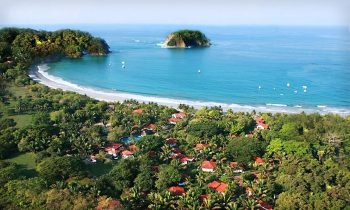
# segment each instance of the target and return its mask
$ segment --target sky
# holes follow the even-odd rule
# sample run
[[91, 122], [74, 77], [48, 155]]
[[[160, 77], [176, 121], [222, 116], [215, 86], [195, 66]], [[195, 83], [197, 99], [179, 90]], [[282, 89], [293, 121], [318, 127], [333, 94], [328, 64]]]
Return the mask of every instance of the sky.
[[174, 1], [166, 0], [0, 0], [0, 25], [33, 24], [189, 24], [212, 25], [346, 25], [350, 26], [350, 0], [172, 0]]

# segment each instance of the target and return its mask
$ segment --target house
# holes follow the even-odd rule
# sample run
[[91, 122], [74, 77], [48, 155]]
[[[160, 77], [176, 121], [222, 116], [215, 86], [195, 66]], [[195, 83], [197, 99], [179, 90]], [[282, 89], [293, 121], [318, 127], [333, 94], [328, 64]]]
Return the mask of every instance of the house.
[[217, 191], [218, 192], [223, 193], [227, 190], [228, 184], [225, 183], [220, 181], [214, 181], [210, 183], [209, 182], [208, 187], [213, 189]]
[[264, 119], [259, 116], [258, 115], [255, 119], [257, 125], [257, 129], [268, 129], [268, 125], [266, 124]]
[[238, 162], [230, 162], [229, 165], [231, 168], [234, 168], [238, 166]]
[[151, 132], [155, 132], [157, 128], [158, 127], [154, 124], [150, 124], [146, 126], [146, 128], [145, 126], [143, 130], [145, 130]]
[[260, 165], [264, 163], [264, 160], [260, 157], [255, 157], [254, 159], [255, 163]]
[[180, 161], [182, 165], [187, 165], [189, 161], [190, 162], [193, 162], [194, 160], [194, 158], [192, 157], [185, 156], [181, 158], [180, 157]]
[[182, 112], [178, 112], [180, 113], [176, 113], [172, 114], [171, 118], [168, 119], [169, 123], [174, 125], [179, 122], [186, 117], [186, 114]]
[[137, 146], [133, 144], [134, 145], [129, 145], [129, 150], [132, 152], [134, 152], [139, 149], [138, 148]]
[[246, 134], [245, 137], [249, 138], [253, 138], [254, 134], [252, 133], [248, 133], [250, 134]]
[[184, 119], [187, 115], [185, 113], [181, 112], [177, 113], [172, 114], [172, 118], [180, 119]]
[[172, 118], [174, 117], [170, 118], [168, 119], [170, 120], [168, 120], [170, 124], [176, 125], [176, 123], [181, 122], [179, 121], [183, 121], [182, 120], [178, 118]]
[[204, 150], [203, 149], [208, 147], [208, 145], [207, 144], [203, 144], [199, 143], [201, 144], [196, 144], [196, 145], [194, 149], [198, 151], [200, 150]]
[[258, 202], [260, 206], [259, 210], [272, 210], [273, 209], [272, 205], [268, 203], [261, 200], [256, 201]]
[[216, 167], [216, 163], [212, 161], [203, 161], [201, 165], [201, 167], [202, 171], [207, 172], [214, 172]]
[[184, 157], [184, 155], [180, 153], [172, 153], [170, 156], [170, 158], [175, 159], [180, 159]]
[[233, 170], [234, 173], [242, 173], [243, 171], [243, 169], [239, 167], [237, 162], [230, 162], [229, 165]]
[[116, 157], [118, 153], [118, 150], [114, 149], [116, 148], [110, 147], [106, 147], [105, 150], [106, 153], [113, 156], [114, 157]]
[[169, 187], [168, 190], [174, 195], [181, 195], [185, 194], [185, 189], [183, 187], [177, 186], [171, 186], [173, 187]]
[[172, 147], [176, 147], [177, 145], [177, 140], [174, 138], [167, 138], [165, 143], [171, 146]]
[[144, 110], [142, 109], [135, 109], [135, 111], [134, 109], [132, 113], [134, 114], [137, 113], [135, 114], [139, 114], [143, 113]]
[[105, 150], [106, 153], [107, 151], [107, 154], [112, 155], [114, 157], [116, 157], [119, 151], [118, 152], [119, 148], [123, 145], [120, 143], [116, 143], [114, 142], [109, 144], [105, 147], [104, 151]]
[[132, 152], [128, 150], [124, 150], [123, 152], [122, 150], [122, 158], [125, 159], [129, 158], [133, 156], [133, 152]]

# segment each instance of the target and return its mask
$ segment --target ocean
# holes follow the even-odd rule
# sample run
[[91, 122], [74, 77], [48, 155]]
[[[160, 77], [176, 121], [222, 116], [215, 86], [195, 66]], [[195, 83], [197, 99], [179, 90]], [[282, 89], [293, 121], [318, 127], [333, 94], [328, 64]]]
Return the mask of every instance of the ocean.
[[[253, 106], [278, 107], [318, 109], [350, 110], [350, 30], [346, 27], [277, 26], [216, 26], [144, 25], [85, 25], [73, 27], [82, 30], [87, 31], [106, 40], [110, 47], [112, 53], [107, 56], [97, 57], [87, 55], [80, 59], [64, 59], [58, 62], [49, 64], [47, 74], [82, 87], [130, 93], [140, 95], [191, 101], [212, 102]], [[208, 48], [171, 49], [163, 48], [161, 44], [170, 32], [183, 28], [201, 30], [211, 40], [212, 46]], [[72, 28], [70, 25], [62, 28]], [[42, 29], [57, 29], [48, 27]]]

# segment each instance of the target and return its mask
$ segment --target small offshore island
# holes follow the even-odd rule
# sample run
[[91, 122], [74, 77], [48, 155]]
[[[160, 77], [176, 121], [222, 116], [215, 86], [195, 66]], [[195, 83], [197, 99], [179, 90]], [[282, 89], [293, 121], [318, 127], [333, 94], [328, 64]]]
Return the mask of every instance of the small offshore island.
[[208, 47], [211, 45], [210, 41], [205, 35], [205, 34], [199, 31], [195, 30], [189, 30], [185, 29], [187, 30], [181, 30], [174, 32], [169, 35], [168, 36], [165, 41], [164, 44], [167, 48], [181, 48], [200, 47]]

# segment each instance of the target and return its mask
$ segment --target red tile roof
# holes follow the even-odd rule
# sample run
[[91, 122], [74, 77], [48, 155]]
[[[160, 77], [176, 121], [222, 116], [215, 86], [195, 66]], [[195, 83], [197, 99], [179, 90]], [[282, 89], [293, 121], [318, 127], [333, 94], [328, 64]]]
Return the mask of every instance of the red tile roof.
[[181, 121], [181, 119], [175, 118], [169, 118], [169, 122], [172, 122], [176, 123]]
[[272, 205], [266, 202], [260, 200], [260, 201], [257, 202], [260, 204], [260, 208], [258, 209], [265, 210], [272, 210], [273, 209]]
[[269, 126], [267, 124], [263, 123], [258, 123], [258, 126], [260, 126], [264, 128], [264, 129], [268, 129]]
[[175, 113], [172, 115], [176, 118], [182, 118], [186, 117], [186, 114], [182, 112], [178, 112], [180, 113]]
[[128, 150], [124, 150], [123, 152], [122, 150], [122, 155], [126, 156], [130, 155], [134, 155], [132, 154], [134, 153]]
[[226, 190], [228, 186], [229, 185], [225, 183], [220, 181], [214, 181], [210, 183], [209, 182], [208, 187], [209, 187], [219, 192], [224, 193]]
[[238, 165], [238, 163], [236, 162], [231, 162], [229, 163], [230, 167], [237, 167]]
[[153, 130], [157, 129], [157, 126], [154, 124], [150, 124], [145, 127], [147, 129]]
[[256, 117], [255, 120], [258, 126], [260, 126], [264, 128], [265, 129], [267, 129], [269, 126], [266, 124], [264, 119], [260, 117]]
[[173, 194], [177, 195], [181, 195], [185, 193], [185, 189], [183, 187], [175, 186], [171, 186], [173, 187], [169, 187], [168, 190]]
[[209, 146], [207, 144], [203, 144], [199, 143], [201, 144], [196, 144], [195, 149], [196, 150], [201, 150]]
[[129, 145], [129, 150], [133, 152], [139, 149], [138, 148], [136, 145], [135, 145]]
[[264, 163], [264, 160], [260, 157], [255, 157], [254, 159], [256, 163], [260, 164]]
[[249, 138], [253, 138], [254, 134], [250, 133], [248, 134], [246, 134], [245, 137]]
[[142, 109], [137, 109], [133, 110], [133, 113], [139, 113], [137, 114], [143, 113], [144, 110]]
[[201, 165], [202, 168], [207, 169], [215, 169], [216, 167], [216, 163], [212, 161], [203, 161]]
[[185, 156], [180, 158], [180, 162], [183, 163], [187, 161], [192, 161], [195, 159], [192, 157]]
[[180, 153], [173, 153], [171, 156], [171, 158], [176, 159], [180, 159], [184, 157], [186, 155], [184, 155]]
[[265, 123], [265, 120], [263, 118], [259, 117], [258, 117], [254, 120], [256, 120], [256, 123]]
[[119, 151], [112, 147], [106, 147], [105, 150], [106, 152], [111, 153], [114, 155], [116, 155]]
[[113, 142], [107, 145], [109, 147], [114, 147], [112, 148], [117, 149], [121, 147], [123, 145], [121, 143], [117, 143]]

